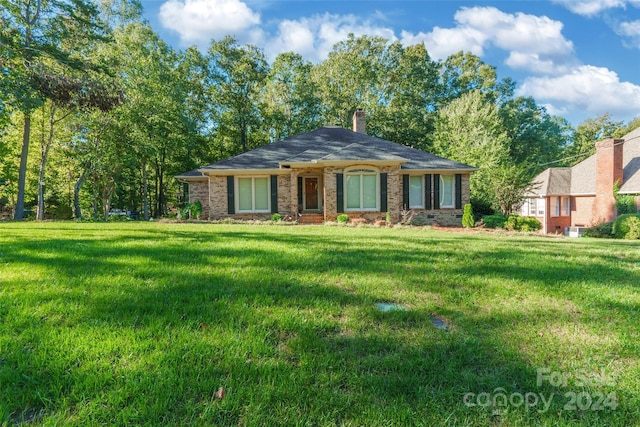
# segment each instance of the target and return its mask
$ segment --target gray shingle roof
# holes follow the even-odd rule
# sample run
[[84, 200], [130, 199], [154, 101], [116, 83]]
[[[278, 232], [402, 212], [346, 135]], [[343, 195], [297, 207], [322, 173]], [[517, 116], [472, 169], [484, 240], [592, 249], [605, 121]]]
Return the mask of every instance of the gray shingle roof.
[[635, 129], [635, 130], [624, 136], [625, 142], [623, 149], [623, 184], [620, 188], [620, 193], [640, 194], [640, 127]]
[[[401, 165], [402, 169], [468, 170], [472, 171], [477, 169], [462, 163], [450, 160], [406, 146], [334, 126], [325, 126], [308, 133], [301, 134], [254, 149], [245, 153], [222, 160], [206, 166], [200, 169], [218, 170], [237, 169], [277, 169], [282, 164], [303, 162], [351, 160], [355, 161], [376, 160], [400, 161], [409, 160]], [[188, 178], [195, 171], [191, 171], [178, 176]]]
[[[527, 195], [534, 195], [538, 196], [545, 195], [590, 195], [595, 194], [596, 186], [596, 156], [594, 154], [571, 168], [549, 168], [534, 178], [533, 182], [537, 183]], [[623, 183], [620, 188], [620, 193], [635, 194], [640, 194], [640, 128], [638, 128], [623, 137], [625, 141], [623, 147]]]

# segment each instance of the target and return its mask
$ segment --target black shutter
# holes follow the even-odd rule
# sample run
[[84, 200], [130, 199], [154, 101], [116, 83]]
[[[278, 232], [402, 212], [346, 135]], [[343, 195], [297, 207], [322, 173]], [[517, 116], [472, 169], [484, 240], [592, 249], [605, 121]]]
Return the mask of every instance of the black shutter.
[[410, 205], [409, 202], [409, 175], [404, 174], [406, 175], [402, 175], [403, 179], [402, 202], [404, 210], [408, 210]]
[[303, 178], [298, 176], [297, 181], [297, 187], [298, 207], [298, 212], [302, 211], [303, 207]]
[[435, 210], [440, 209], [440, 175], [438, 174], [434, 174], [433, 191], [434, 195], [433, 196], [433, 206]]
[[427, 174], [426, 176], [425, 174], [425, 209], [429, 210], [432, 209], [432, 176], [431, 174]]
[[344, 182], [343, 173], [336, 173], [336, 183], [337, 213], [344, 213], [344, 190], [343, 186]]
[[234, 177], [232, 176], [227, 176], [227, 193], [228, 209], [228, 213], [231, 214], [235, 214], [235, 202], [234, 181]]
[[458, 209], [462, 209], [462, 175], [460, 174], [456, 174], [455, 177], [455, 208]]
[[271, 213], [277, 213], [278, 211], [278, 179], [277, 175], [271, 175], [270, 177], [271, 193]]
[[387, 173], [381, 173], [380, 176], [380, 211], [383, 212], [387, 212], [388, 209], [387, 204], [388, 206], [387, 199]]

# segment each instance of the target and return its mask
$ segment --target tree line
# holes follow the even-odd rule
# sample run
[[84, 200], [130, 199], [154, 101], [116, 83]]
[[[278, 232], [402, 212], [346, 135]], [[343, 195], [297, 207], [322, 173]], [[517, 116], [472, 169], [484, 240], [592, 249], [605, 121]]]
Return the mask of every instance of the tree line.
[[495, 68], [471, 53], [459, 52], [439, 62], [432, 59], [424, 45], [407, 46], [378, 37], [352, 35], [335, 45], [326, 60], [313, 64], [294, 52], [281, 53], [270, 62], [259, 47], [241, 44], [231, 36], [212, 41], [204, 53], [193, 47], [178, 51], [168, 46], [142, 18], [142, 8], [138, 0], [0, 0], [0, 205], [5, 216], [47, 218], [106, 217], [112, 207], [138, 212], [141, 218], [159, 217], [184, 204], [185, 188], [173, 178], [176, 174], [327, 124], [349, 127], [354, 109], [366, 109], [368, 134], [481, 167], [472, 179], [472, 199], [477, 210], [509, 210], [533, 176], [550, 165], [571, 165], [594, 153], [593, 142], [607, 135], [618, 136], [640, 124], [639, 118], [627, 124], [613, 120], [609, 114], [585, 121], [574, 129], [565, 119], [551, 115], [531, 97], [515, 96], [515, 82], [508, 78], [499, 79]]

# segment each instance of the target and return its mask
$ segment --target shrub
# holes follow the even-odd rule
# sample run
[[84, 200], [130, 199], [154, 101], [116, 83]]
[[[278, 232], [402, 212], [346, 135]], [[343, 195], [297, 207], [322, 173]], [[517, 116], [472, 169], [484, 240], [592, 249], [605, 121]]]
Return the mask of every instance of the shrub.
[[473, 209], [475, 221], [480, 221], [483, 217], [492, 215], [496, 214], [495, 210], [491, 206], [489, 202], [475, 198], [471, 198], [471, 204]]
[[613, 227], [613, 222], [608, 222], [586, 229], [582, 235], [586, 237], [601, 238], [609, 238], [613, 237], [612, 233]]
[[517, 214], [510, 214], [505, 223], [504, 226], [507, 230], [520, 231], [528, 232], [540, 230], [541, 224], [536, 218], [530, 217], [522, 217]]
[[338, 223], [345, 224], [349, 222], [349, 216], [346, 214], [340, 214], [342, 215], [338, 215], [336, 220], [337, 220]]
[[190, 216], [193, 220], [193, 218], [200, 219], [200, 217], [202, 213], [202, 205], [200, 201], [196, 201], [190, 205], [190, 211], [189, 209]]
[[640, 214], [623, 214], [618, 217], [613, 223], [612, 234], [617, 238], [629, 239], [634, 240], [640, 239]]
[[281, 214], [277, 213], [273, 213], [271, 217], [271, 220], [275, 222], [279, 222], [282, 221], [283, 218]]
[[475, 220], [473, 214], [473, 208], [471, 204], [465, 204], [464, 207], [463, 215], [462, 220], [462, 226], [466, 228], [473, 228], [475, 225]]
[[490, 228], [503, 228], [507, 219], [504, 215], [500, 214], [495, 214], [491, 215], [486, 215], [481, 218], [485, 227]]

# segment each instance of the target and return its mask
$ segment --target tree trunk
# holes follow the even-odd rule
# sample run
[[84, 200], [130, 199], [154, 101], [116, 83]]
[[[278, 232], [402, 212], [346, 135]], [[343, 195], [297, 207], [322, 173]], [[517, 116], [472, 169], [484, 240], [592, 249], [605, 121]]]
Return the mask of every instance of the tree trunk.
[[143, 192], [143, 216], [145, 220], [149, 220], [149, 210], [148, 189], [147, 176], [146, 165], [146, 161], [143, 160], [142, 167]]
[[30, 114], [25, 114], [23, 132], [23, 138], [18, 183], [18, 191], [14, 220], [22, 220], [24, 215], [24, 209], [25, 187], [26, 179], [27, 161], [30, 137], [30, 133], [31, 119]]
[[44, 191], [44, 179], [46, 164], [48, 158], [48, 154], [52, 143], [54, 131], [55, 118], [55, 106], [51, 106], [49, 122], [49, 131], [46, 143], [44, 140], [44, 135], [42, 135], [41, 144], [41, 154], [39, 174], [38, 185], [38, 199], [37, 220], [45, 220]]
[[79, 196], [81, 188], [87, 177], [87, 172], [90, 167], [90, 162], [82, 172], [78, 180], [74, 186], [74, 215], [76, 219], [82, 218]]

